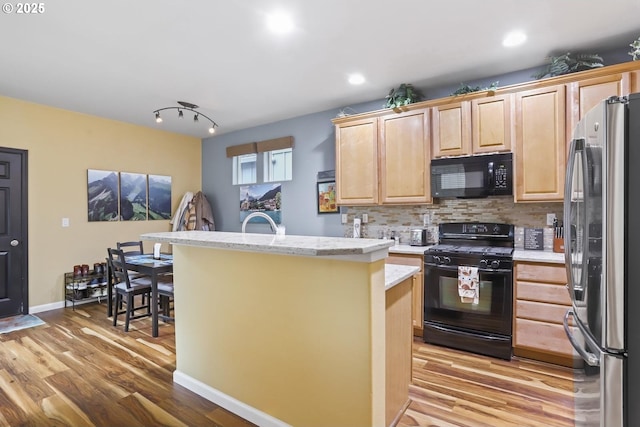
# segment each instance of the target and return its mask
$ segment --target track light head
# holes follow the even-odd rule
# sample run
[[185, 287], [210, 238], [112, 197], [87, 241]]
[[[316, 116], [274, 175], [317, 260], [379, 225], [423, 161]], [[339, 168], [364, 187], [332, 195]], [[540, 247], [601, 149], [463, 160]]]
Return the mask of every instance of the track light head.
[[183, 118], [183, 113], [181, 109], [178, 109], [178, 116], [179, 118]]
[[160, 123], [164, 120], [161, 117], [159, 112], [157, 110], [155, 114], [155, 119], [157, 123]]
[[194, 117], [194, 122], [198, 122], [199, 121], [198, 118], [198, 114], [195, 114]]
[[215, 127], [212, 125], [209, 129], [209, 133], [212, 134], [216, 133], [215, 132]]

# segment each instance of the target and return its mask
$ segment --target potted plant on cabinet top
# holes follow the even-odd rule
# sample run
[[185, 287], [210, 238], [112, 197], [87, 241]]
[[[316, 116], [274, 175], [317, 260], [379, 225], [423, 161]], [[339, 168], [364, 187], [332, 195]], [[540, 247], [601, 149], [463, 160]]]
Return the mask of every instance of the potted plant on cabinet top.
[[387, 101], [384, 107], [387, 108], [397, 109], [397, 108], [421, 101], [423, 97], [421, 93], [410, 84], [403, 83], [397, 88], [393, 88], [386, 97]]

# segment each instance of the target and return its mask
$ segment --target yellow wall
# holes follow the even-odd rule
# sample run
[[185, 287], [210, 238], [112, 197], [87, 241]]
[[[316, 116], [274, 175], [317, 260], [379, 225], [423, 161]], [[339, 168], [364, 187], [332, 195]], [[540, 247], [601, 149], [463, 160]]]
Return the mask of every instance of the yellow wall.
[[384, 424], [385, 320], [384, 261], [369, 263], [334, 260], [318, 257], [302, 257], [233, 251], [177, 245], [174, 249], [174, 261], [177, 370], [221, 392], [294, 426], [379, 426]]
[[[169, 220], [122, 222], [87, 222], [87, 169], [95, 169], [148, 174], [168, 175], [172, 177], [172, 204], [175, 211], [185, 191], [199, 191], [201, 187], [201, 143], [200, 139], [35, 104], [0, 96], [0, 146], [28, 150], [29, 307], [63, 301], [63, 275], [77, 264], [89, 264], [104, 261], [107, 247], [114, 246], [117, 241], [137, 240], [142, 232], [170, 231]], [[70, 228], [61, 228], [62, 217], [70, 218]]]

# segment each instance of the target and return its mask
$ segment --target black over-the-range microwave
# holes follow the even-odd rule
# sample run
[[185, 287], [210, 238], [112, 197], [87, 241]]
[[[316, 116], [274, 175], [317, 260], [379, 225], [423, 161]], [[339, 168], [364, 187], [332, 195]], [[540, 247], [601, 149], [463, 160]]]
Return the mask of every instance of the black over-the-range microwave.
[[512, 153], [496, 153], [491, 154], [456, 157], [435, 159], [431, 161], [431, 182], [432, 198], [473, 198], [502, 195], [513, 195], [513, 178]]

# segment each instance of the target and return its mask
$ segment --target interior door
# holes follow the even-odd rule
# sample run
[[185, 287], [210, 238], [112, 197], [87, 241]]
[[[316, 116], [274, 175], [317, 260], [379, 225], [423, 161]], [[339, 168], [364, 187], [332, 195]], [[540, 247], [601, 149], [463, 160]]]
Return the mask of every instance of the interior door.
[[28, 314], [28, 299], [27, 260], [28, 256], [27, 243], [27, 151], [0, 147], [0, 317], [7, 317], [22, 313]]

